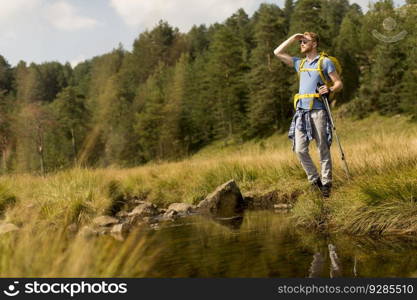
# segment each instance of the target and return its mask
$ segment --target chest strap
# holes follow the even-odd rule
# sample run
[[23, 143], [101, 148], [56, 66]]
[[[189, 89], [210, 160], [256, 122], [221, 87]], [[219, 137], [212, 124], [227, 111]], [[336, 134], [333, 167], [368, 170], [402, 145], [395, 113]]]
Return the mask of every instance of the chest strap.
[[[294, 109], [298, 108], [297, 107], [298, 102], [300, 99], [309, 98], [316, 98], [320, 99], [320, 94], [318, 93], [314, 93], [316, 94], [296, 94], [294, 97]], [[313, 107], [314, 101], [314, 99], [310, 101], [310, 109], [314, 108]]]

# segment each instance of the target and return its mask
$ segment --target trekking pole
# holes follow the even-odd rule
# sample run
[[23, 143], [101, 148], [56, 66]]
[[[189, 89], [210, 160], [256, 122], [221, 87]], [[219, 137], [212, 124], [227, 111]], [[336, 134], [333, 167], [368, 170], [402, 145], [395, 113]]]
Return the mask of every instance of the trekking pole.
[[[348, 166], [343, 149], [337, 134], [336, 129], [335, 123], [334, 123], [328, 100], [328, 94], [326, 95], [321, 95], [321, 97], [325, 105], [326, 110], [328, 114], [334, 134], [335, 135], [339, 150], [342, 162], [343, 162], [344, 170], [349, 181], [351, 177]], [[317, 85], [320, 86], [320, 84]]]

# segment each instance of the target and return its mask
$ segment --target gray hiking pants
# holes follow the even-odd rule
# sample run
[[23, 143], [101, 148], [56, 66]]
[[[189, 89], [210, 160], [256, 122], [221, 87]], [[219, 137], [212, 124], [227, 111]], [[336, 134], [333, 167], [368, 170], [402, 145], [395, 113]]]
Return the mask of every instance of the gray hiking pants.
[[[321, 166], [321, 179], [323, 184], [332, 183], [332, 166], [330, 149], [327, 142], [326, 129], [326, 110], [311, 110], [311, 124], [314, 140], [315, 138], [318, 149]], [[301, 163], [307, 175], [309, 182], [314, 182], [320, 177], [309, 153], [309, 141], [305, 133], [299, 131], [296, 127], [295, 132], [295, 152]]]

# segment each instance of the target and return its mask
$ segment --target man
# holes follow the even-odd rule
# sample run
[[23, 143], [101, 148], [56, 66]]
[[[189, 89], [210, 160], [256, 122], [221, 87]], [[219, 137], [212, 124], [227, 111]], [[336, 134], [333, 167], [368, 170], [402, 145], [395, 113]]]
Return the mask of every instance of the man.
[[[295, 68], [300, 75], [299, 93], [295, 101], [296, 110], [290, 130], [289, 136], [293, 141], [293, 149], [298, 157], [307, 175], [309, 182], [320, 189], [324, 197], [330, 197], [332, 182], [332, 164], [330, 151], [331, 139], [331, 128], [329, 118], [325, 106], [319, 96], [333, 92], [338, 92], [344, 87], [332, 61], [326, 57], [322, 59], [321, 64], [322, 70], [326, 80], [334, 83], [329, 89], [323, 81], [318, 70], [320, 59], [317, 49], [319, 42], [319, 38], [317, 34], [312, 32], [306, 32], [303, 34], [298, 33], [292, 36], [274, 50], [274, 54], [287, 65]], [[321, 179], [309, 154], [309, 144], [312, 139], [316, 139], [321, 165]], [[299, 40], [301, 53], [306, 55], [306, 60], [301, 67], [302, 58], [292, 57], [284, 52], [288, 45]], [[317, 86], [321, 86], [320, 87], [317, 94]]]

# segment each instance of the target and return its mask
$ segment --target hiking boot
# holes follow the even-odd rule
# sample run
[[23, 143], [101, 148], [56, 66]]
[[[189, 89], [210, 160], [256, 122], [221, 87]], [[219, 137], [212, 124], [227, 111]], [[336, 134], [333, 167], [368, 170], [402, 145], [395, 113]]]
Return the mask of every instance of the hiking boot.
[[325, 198], [329, 198], [330, 197], [332, 184], [330, 183], [325, 183], [327, 184], [323, 185], [321, 189], [323, 197]]
[[311, 184], [313, 187], [317, 187], [318, 189], [322, 190], [322, 188], [323, 186], [320, 178], [318, 178], [318, 179], [311, 183]]

